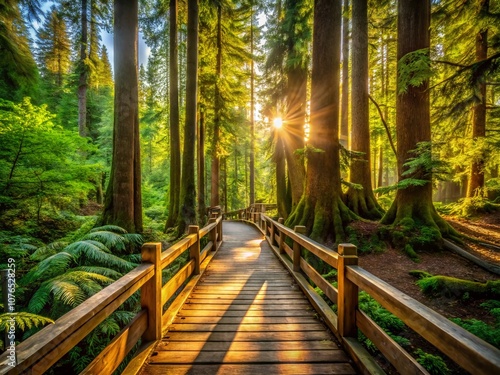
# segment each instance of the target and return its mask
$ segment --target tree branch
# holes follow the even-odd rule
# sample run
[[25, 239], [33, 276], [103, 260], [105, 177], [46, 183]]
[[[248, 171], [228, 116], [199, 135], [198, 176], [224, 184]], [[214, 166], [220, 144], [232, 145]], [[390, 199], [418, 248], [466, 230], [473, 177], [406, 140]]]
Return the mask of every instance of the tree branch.
[[383, 114], [379, 105], [374, 99], [371, 95], [368, 95], [369, 98], [376, 107], [378, 111], [381, 120], [385, 128], [391, 147], [397, 159], [397, 154], [395, 146], [386, 120], [384, 118]]

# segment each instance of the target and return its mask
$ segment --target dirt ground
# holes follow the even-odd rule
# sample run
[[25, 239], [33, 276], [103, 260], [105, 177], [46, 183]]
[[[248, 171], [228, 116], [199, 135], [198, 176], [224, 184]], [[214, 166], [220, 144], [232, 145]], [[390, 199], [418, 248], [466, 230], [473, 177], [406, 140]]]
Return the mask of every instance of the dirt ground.
[[[485, 300], [472, 299], [468, 300], [458, 300], [454, 298], [432, 298], [424, 295], [415, 283], [416, 279], [408, 273], [412, 270], [422, 270], [434, 275], [443, 275], [481, 282], [500, 279], [500, 276], [489, 272], [456, 254], [447, 250], [419, 253], [420, 262], [416, 263], [401, 251], [391, 248], [382, 253], [362, 254], [359, 261], [361, 266], [373, 274], [426, 305], [447, 318], [478, 319], [491, 324], [496, 323], [486, 309], [480, 306]], [[500, 212], [469, 220], [447, 217], [448, 222], [460, 232], [479, 240], [480, 244], [474, 241], [466, 240], [462, 247], [471, 253], [494, 264], [500, 265]], [[411, 339], [418, 347], [422, 347], [427, 352], [435, 352], [431, 346], [415, 335]], [[449, 363], [454, 375], [464, 373], [458, 368]]]

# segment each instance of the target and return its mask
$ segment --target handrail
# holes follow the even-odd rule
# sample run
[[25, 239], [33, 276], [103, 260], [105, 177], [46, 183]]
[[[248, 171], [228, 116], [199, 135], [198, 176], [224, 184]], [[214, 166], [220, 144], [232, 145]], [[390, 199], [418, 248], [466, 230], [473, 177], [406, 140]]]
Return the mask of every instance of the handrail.
[[[200, 229], [196, 226], [189, 226], [189, 235], [161, 253], [161, 243], [147, 243], [143, 245], [141, 252], [143, 263], [110, 285], [55, 321], [55, 323], [45, 327], [37, 333], [16, 346], [17, 365], [13, 367], [9, 365], [8, 352], [3, 353], [0, 357], [0, 375], [26, 373], [40, 374], [46, 371], [82, 340], [95, 328], [126, 301], [136, 291], [141, 290], [141, 310], [133, 319], [87, 367], [81, 374], [111, 374], [118, 367], [129, 352], [141, 338], [143, 343], [160, 340], [164, 323], [171, 314], [168, 310], [162, 315], [163, 306], [190, 277], [200, 274], [201, 264], [211, 260], [215, 251], [220, 247], [222, 240], [222, 217], [213, 217], [205, 227]], [[173, 276], [166, 284], [162, 286], [162, 270], [173, 262], [189, 248], [190, 261]], [[200, 251], [200, 240], [208, 235], [209, 243]]]
[[[417, 333], [470, 373], [487, 375], [500, 372], [500, 350], [487, 343], [424, 305], [358, 266], [357, 248], [351, 244], [340, 244], [337, 251], [331, 250], [303, 235], [305, 228], [297, 225], [293, 230], [283, 225], [281, 218], [278, 222], [261, 212], [247, 216], [246, 220], [255, 225], [264, 235], [278, 257], [289, 270], [334, 334], [339, 338], [359, 368], [365, 373], [383, 373], [382, 369], [378, 366], [357, 340], [358, 328], [375, 345], [392, 365], [401, 373], [418, 373], [427, 374], [427, 372], [405, 349], [400, 346], [371, 319], [358, 308], [358, 291], [363, 290]], [[315, 270], [302, 255], [303, 249], [311, 252], [337, 270], [338, 289], [334, 287]], [[337, 315], [313, 289], [306, 277], [310, 279], [333, 303], [337, 304]]]

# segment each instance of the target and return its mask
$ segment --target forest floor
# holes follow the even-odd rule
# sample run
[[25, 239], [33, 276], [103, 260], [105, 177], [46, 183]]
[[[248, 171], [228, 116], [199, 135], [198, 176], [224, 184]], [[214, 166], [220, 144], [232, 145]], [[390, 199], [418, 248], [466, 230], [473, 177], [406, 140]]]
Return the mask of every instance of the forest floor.
[[[442, 297], [431, 297], [424, 294], [416, 284], [416, 279], [408, 273], [413, 270], [422, 270], [434, 275], [443, 275], [480, 282], [485, 282], [489, 280], [499, 280], [500, 276], [492, 273], [448, 250], [440, 250], [433, 252], [418, 252], [420, 260], [417, 264], [401, 251], [389, 247], [386, 251], [378, 253], [364, 254], [360, 256], [359, 264], [368, 271], [419, 301], [447, 318], [476, 319], [481, 320], [491, 325], [495, 324], [494, 317], [484, 308], [479, 305], [487, 300], [474, 298], [462, 299]], [[487, 244], [487, 247], [466, 239], [461, 247], [477, 257], [500, 266], [500, 211], [471, 219], [459, 219], [451, 217], [445, 217], [448, 222], [460, 232], [468, 236], [476, 238]], [[411, 342], [427, 351], [433, 351], [431, 346], [415, 335]], [[459, 369], [452, 366], [452, 372], [456, 374], [461, 373]]]

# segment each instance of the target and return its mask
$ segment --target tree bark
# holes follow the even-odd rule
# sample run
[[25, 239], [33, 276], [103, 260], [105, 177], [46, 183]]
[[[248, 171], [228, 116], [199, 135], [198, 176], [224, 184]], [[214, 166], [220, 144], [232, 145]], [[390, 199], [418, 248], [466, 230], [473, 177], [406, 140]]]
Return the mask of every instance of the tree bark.
[[341, 108], [340, 142], [345, 148], [349, 148], [349, 71], [349, 16], [348, 18], [349, 10], [349, 0], [343, 0], [342, 34], [342, 85]]
[[102, 224], [111, 224], [120, 226], [130, 232], [143, 232], [142, 217], [140, 145], [139, 134], [138, 103], [138, 63], [137, 59], [138, 43], [138, 6], [137, 1], [121, 0], [115, 0], [114, 5], [115, 18], [114, 29], [114, 47], [115, 55], [114, 59], [115, 73], [115, 106], [113, 144], [113, 154], [110, 181], [106, 193], [105, 205], [102, 217]]
[[219, 3], [217, 10], [217, 45], [216, 68], [214, 103], [214, 121], [213, 134], [212, 153], [211, 176], [211, 199], [210, 204], [212, 207], [220, 205], [220, 194], [219, 190], [220, 176], [220, 133], [221, 119], [222, 101], [219, 84], [222, 76], [222, 7]]
[[250, 205], [255, 203], [255, 120], [254, 116], [255, 108], [255, 88], [254, 86], [255, 82], [254, 59], [253, 55], [254, 53], [254, 32], [253, 28], [254, 26], [253, 22], [254, 16], [253, 7], [253, 3], [252, 3], [250, 39], [251, 60], [250, 65], [251, 70], [250, 85], [251, 92], [250, 123], [250, 154], [249, 159], [250, 179], [249, 183], [250, 195], [249, 200]]
[[[478, 95], [478, 99], [479, 103], [474, 106], [473, 111], [473, 116], [472, 137], [475, 142], [486, 137], [486, 83], [483, 79], [479, 78], [476, 87]], [[467, 197], [473, 197], [479, 194], [483, 195], [484, 181], [484, 169], [485, 165], [484, 154], [479, 159], [472, 162], [470, 175], [467, 190]], [[488, 48], [488, 28], [482, 30], [477, 34], [475, 43], [476, 61], [480, 61], [487, 58]], [[488, 11], [489, 7], [489, 0], [481, 0], [481, 11], [484, 12]]]
[[275, 148], [273, 158], [276, 165], [276, 194], [278, 209], [278, 213], [279, 217], [286, 219], [288, 216], [288, 212], [286, 203], [287, 199], [287, 187], [286, 170], [286, 166], [283, 141], [282, 140], [279, 129], [276, 129], [276, 137]]
[[368, 19], [367, 0], [352, 0], [352, 91], [351, 102], [352, 132], [351, 147], [353, 151], [361, 152], [362, 156], [352, 161], [350, 171], [350, 182], [363, 186], [362, 190], [350, 187], [346, 195], [346, 205], [354, 212], [361, 217], [374, 220], [382, 218], [382, 209], [378, 204], [372, 190], [370, 133], [369, 122], [369, 105], [368, 82], [369, 75], [368, 58]]
[[195, 225], [197, 221], [196, 218], [196, 193], [195, 170], [196, 136], [197, 98], [198, 66], [198, 37], [199, 11], [198, 0], [188, 0], [187, 51], [187, 69], [186, 92], [186, 108], [184, 138], [184, 146], [182, 167], [180, 205], [180, 210], [178, 222], [178, 234], [181, 235], [185, 232], [189, 225]]
[[178, 5], [177, 0], [170, 0], [169, 59], [170, 89], [169, 93], [170, 117], [169, 123], [170, 127], [170, 176], [169, 199], [169, 215], [167, 220], [165, 229], [172, 227], [177, 223], [179, 213], [180, 199], [181, 175], [181, 162], [179, 112], [179, 84], [178, 61], [178, 42], [177, 25]]
[[312, 238], [316, 239], [341, 241], [344, 236], [344, 226], [354, 216], [342, 201], [342, 195], [340, 179], [339, 132], [339, 108], [341, 13], [341, 1], [316, 0], [314, 7], [313, 51], [311, 99], [311, 123], [309, 143], [310, 146], [307, 153], [308, 163], [305, 192], [300, 202], [293, 211], [287, 221], [287, 226], [305, 225]]
[[205, 116], [204, 109], [201, 108], [200, 111], [199, 123], [198, 140], [198, 210], [200, 221], [206, 216], [205, 195]]
[[78, 91], [78, 111], [79, 115], [78, 120], [78, 125], [79, 135], [83, 137], [87, 137], [86, 111], [87, 113], [87, 100], [86, 96], [87, 88], [87, 81], [88, 77], [87, 70], [88, 70], [86, 62], [87, 56], [88, 30], [87, 9], [87, 0], [81, 0], [81, 29], [80, 52], [80, 69]]
[[[431, 231], [426, 236], [428, 243], [434, 243], [441, 240], [441, 233], [449, 232], [450, 228], [447, 224], [437, 213], [432, 202], [432, 183], [427, 171], [418, 170], [410, 176], [401, 176], [406, 169], [403, 164], [411, 157], [415, 156], [411, 151], [416, 149], [419, 142], [431, 142], [431, 136], [428, 79], [419, 86], [409, 86], [406, 92], [398, 95], [396, 105], [397, 155], [399, 180], [406, 178], [428, 179], [428, 183], [422, 186], [414, 186], [398, 190], [392, 206], [381, 220], [382, 224], [393, 224], [403, 230], [418, 231], [427, 226]], [[398, 42], [397, 49], [398, 65], [404, 55], [417, 50], [428, 49], [430, 45], [430, 0], [400, 0], [398, 4]], [[412, 242], [411, 238], [407, 238], [405, 231], [405, 245], [421, 245]]]

